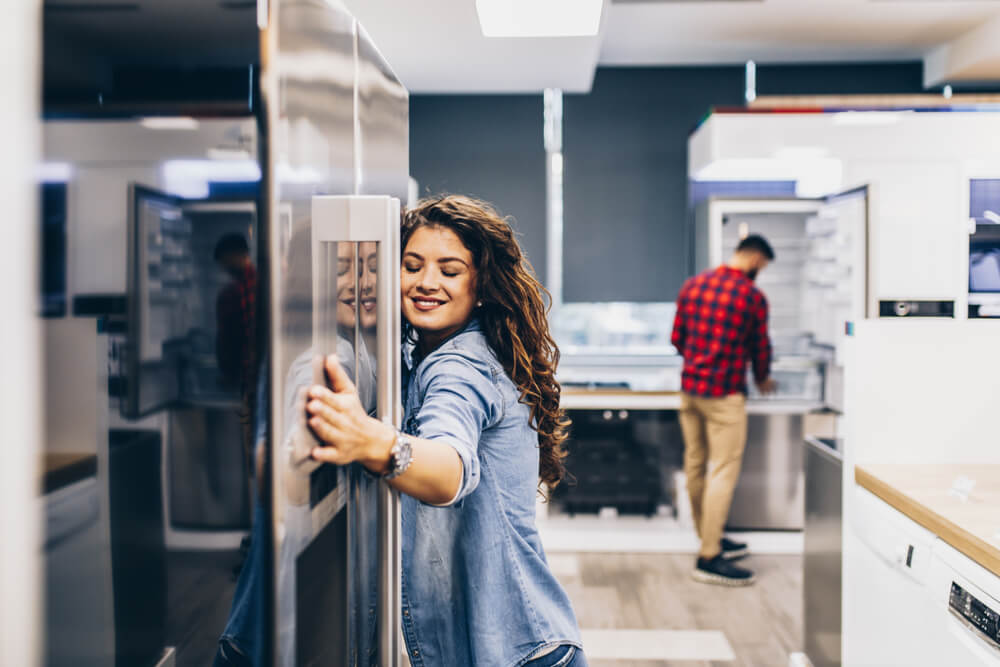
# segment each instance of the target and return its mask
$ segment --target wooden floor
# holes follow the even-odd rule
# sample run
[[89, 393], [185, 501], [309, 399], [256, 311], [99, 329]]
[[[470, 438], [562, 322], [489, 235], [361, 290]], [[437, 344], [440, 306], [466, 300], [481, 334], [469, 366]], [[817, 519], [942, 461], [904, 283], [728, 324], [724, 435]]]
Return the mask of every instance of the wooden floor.
[[[697, 583], [690, 578], [693, 556], [684, 554], [587, 554], [560, 554], [551, 558], [553, 568], [570, 596], [581, 627], [585, 630], [699, 630], [723, 632], [733, 650], [735, 661], [673, 660], [589, 660], [593, 667], [787, 667], [789, 653], [801, 650], [802, 622], [802, 560], [800, 556], [754, 556], [742, 562], [756, 571], [758, 580], [753, 587], [734, 589]], [[168, 562], [169, 593], [168, 644], [177, 648], [177, 667], [205, 667], [211, 665], [220, 633], [225, 625], [235, 584], [231, 569], [238, 559], [235, 551], [218, 552], [170, 552]]]
[[226, 623], [236, 583], [232, 571], [238, 560], [238, 551], [214, 551], [204, 552], [170, 551], [167, 559], [168, 579], [167, 645], [176, 647], [176, 667], [207, 667], [212, 664], [218, 641]]
[[757, 583], [751, 587], [735, 589], [696, 583], [690, 577], [694, 556], [685, 554], [568, 554], [577, 561], [554, 568], [572, 600], [581, 629], [715, 630], [723, 632], [735, 654], [735, 661], [708, 662], [696, 660], [590, 660], [593, 667], [652, 667], [666, 665], [673, 667], [787, 667], [790, 653], [801, 650], [802, 624], [802, 556], [754, 556], [742, 562], [757, 573]]

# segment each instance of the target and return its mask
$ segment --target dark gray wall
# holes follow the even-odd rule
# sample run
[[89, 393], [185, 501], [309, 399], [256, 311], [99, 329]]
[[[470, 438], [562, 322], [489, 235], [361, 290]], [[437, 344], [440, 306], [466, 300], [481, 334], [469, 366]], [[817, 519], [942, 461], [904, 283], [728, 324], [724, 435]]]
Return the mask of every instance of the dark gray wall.
[[545, 194], [545, 153], [543, 143], [543, 103], [541, 95], [493, 96], [462, 96], [411, 96], [410, 113], [410, 156], [411, 174], [418, 182], [421, 196], [443, 193], [458, 193], [477, 197], [493, 203], [503, 215], [512, 216], [522, 246], [540, 279], [544, 280], [546, 267]]
[[687, 138], [711, 104], [735, 105], [742, 102], [743, 75], [739, 68], [664, 68], [599, 69], [590, 95], [568, 95], [564, 100], [564, 301], [671, 301], [689, 270], [689, 230], [686, 222]]
[[[687, 208], [687, 139], [711, 108], [743, 105], [744, 77], [742, 66], [713, 67], [598, 68], [591, 94], [567, 95], [564, 100], [564, 301], [673, 301], [683, 279], [691, 273], [690, 236]], [[516, 216], [523, 243], [540, 276], [544, 277], [545, 227], [545, 191], [541, 96], [413, 96], [411, 100], [411, 169], [423, 192], [445, 190], [478, 195], [497, 204], [502, 212]], [[757, 66], [758, 95], [799, 94], [922, 93], [922, 63], [892, 63], [872, 65]]]

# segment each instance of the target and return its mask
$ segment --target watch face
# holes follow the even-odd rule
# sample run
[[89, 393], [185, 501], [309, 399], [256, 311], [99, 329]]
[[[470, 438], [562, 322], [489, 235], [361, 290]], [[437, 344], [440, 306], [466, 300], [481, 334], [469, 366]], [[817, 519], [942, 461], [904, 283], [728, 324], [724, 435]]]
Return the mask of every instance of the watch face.
[[400, 432], [390, 452], [389, 471], [385, 478], [392, 479], [402, 474], [409, 466], [412, 459], [412, 447], [409, 438]]

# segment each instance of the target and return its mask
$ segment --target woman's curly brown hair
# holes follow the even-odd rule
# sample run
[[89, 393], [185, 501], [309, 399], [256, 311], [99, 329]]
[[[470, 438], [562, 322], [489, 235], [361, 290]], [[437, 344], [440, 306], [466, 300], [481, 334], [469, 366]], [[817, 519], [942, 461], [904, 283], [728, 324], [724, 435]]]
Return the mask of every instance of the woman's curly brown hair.
[[535, 276], [515, 237], [510, 224], [488, 203], [462, 196], [446, 195], [421, 200], [403, 214], [401, 244], [404, 250], [413, 232], [422, 227], [436, 227], [448, 229], [455, 233], [472, 255], [477, 273], [476, 296], [483, 303], [476, 311], [489, 346], [521, 393], [521, 402], [530, 407], [532, 426], [537, 432], [540, 454], [539, 477], [551, 490], [559, 483], [565, 472], [563, 461], [566, 455], [563, 446], [570, 422], [560, 407], [561, 388], [555, 376], [559, 358], [559, 350], [549, 331], [546, 305], [542, 295], [548, 296], [548, 292]]

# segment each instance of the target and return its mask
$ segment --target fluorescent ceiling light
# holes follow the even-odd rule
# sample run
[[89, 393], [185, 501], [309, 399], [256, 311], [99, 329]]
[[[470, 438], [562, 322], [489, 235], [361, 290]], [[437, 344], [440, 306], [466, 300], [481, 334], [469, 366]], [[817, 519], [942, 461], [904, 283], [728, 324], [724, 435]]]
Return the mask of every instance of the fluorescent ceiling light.
[[476, 6], [482, 31], [485, 37], [553, 37], [592, 36], [598, 33], [603, 4], [603, 0], [476, 0]]
[[165, 161], [162, 166], [162, 182], [166, 191], [178, 196], [189, 198], [203, 198], [208, 196], [211, 182], [255, 182], [260, 180], [261, 174], [258, 164], [251, 160], [233, 160], [179, 159]]
[[36, 166], [36, 180], [41, 183], [67, 183], [72, 179], [73, 171], [72, 165], [68, 163], [58, 162], [44, 162]]
[[189, 117], [145, 117], [140, 122], [141, 126], [148, 129], [165, 130], [198, 130], [199, 124], [196, 119]]

